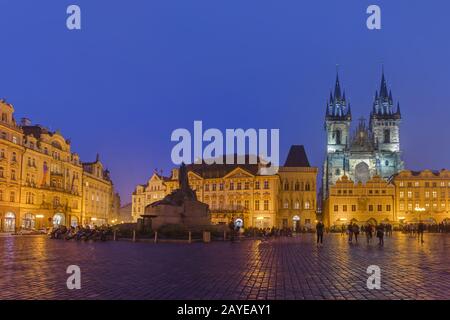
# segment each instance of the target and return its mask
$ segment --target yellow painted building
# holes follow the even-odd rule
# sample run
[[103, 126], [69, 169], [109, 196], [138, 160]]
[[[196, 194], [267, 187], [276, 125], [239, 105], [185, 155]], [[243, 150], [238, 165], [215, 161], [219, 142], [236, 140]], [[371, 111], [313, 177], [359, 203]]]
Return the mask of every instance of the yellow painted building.
[[[86, 222], [83, 218], [84, 213], [83, 200], [83, 178], [89, 174], [83, 172], [83, 166], [77, 154], [71, 151], [71, 142], [62, 136], [59, 131], [53, 132], [40, 125], [32, 125], [28, 119], [22, 119], [20, 126], [14, 119], [14, 109], [12, 105], [0, 99], [0, 232], [13, 232], [23, 229], [39, 229], [59, 225], [79, 225]], [[109, 207], [102, 212], [108, 215]]]
[[83, 224], [91, 224], [102, 225], [111, 222], [114, 218], [113, 208], [115, 205], [114, 191], [112, 182], [110, 178], [109, 171], [104, 169], [102, 164], [99, 159], [99, 155], [97, 155], [96, 162], [83, 163]]
[[375, 176], [364, 184], [360, 182], [356, 183], [344, 175], [333, 184], [329, 189], [329, 195], [325, 202], [324, 209], [324, 224], [329, 227], [346, 225], [352, 222], [362, 225], [369, 223], [375, 225], [383, 222], [393, 224], [398, 221], [395, 206], [395, 186], [388, 182], [378, 176]]
[[[245, 227], [255, 227], [259, 228], [284, 227], [297, 228], [314, 225], [316, 205], [316, 190], [317, 168], [310, 167], [303, 146], [292, 146], [284, 167], [280, 167], [278, 174], [268, 175], [262, 174], [263, 164], [192, 164], [187, 166], [190, 187], [196, 191], [198, 200], [209, 205], [212, 224], [227, 223], [233, 218], [243, 218]], [[143, 214], [146, 206], [155, 201], [160, 200], [178, 187], [178, 169], [173, 169], [170, 178], [155, 173], [149, 180], [146, 185], [138, 185], [132, 196], [132, 213], [135, 221]], [[281, 198], [291, 201], [292, 207], [281, 207]], [[287, 182], [292, 185], [292, 189], [284, 190], [281, 182]]]
[[414, 223], [421, 220], [427, 223], [433, 223], [450, 222], [450, 171], [444, 169], [439, 171], [424, 170], [422, 171], [414, 171], [404, 170], [394, 176], [393, 181], [396, 187], [396, 207], [399, 221], [406, 223]]
[[13, 106], [0, 99], [0, 111], [1, 115], [0, 124], [0, 231], [12, 232], [15, 230], [17, 221], [20, 219], [20, 195], [21, 185], [20, 176], [22, 169], [22, 157], [25, 149], [22, 145], [23, 135], [21, 128], [17, 125], [13, 116], [14, 110]]

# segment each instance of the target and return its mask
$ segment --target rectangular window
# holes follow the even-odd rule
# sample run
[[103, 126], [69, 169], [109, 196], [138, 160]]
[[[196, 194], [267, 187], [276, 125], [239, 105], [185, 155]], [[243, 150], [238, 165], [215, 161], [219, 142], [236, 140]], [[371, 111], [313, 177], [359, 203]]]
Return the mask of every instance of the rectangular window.
[[264, 210], [267, 211], [269, 210], [269, 200], [264, 200]]
[[391, 211], [391, 205], [386, 205], [386, 211]]
[[234, 183], [232, 182], [230, 182], [230, 189], [229, 187], [230, 190], [234, 190]]
[[334, 211], [337, 212], [338, 210], [338, 205], [334, 205]]
[[356, 210], [356, 205], [352, 205], [352, 212], [355, 212]]
[[237, 190], [241, 190], [242, 188], [242, 184], [243, 183], [239, 182], [237, 184]]
[[347, 212], [347, 205], [343, 205], [343, 212]]
[[402, 191], [400, 191], [399, 196], [400, 198], [404, 198], [404, 192]]
[[373, 205], [369, 205], [369, 211], [373, 211]]
[[219, 190], [222, 191], [224, 190], [224, 185], [225, 184], [221, 183], [219, 185]]
[[402, 201], [399, 206], [399, 210], [402, 211], [404, 211], [404, 204]]
[[212, 191], [216, 191], [216, 184], [214, 184], [216, 183], [212, 184]]
[[255, 210], [259, 210], [259, 200], [255, 200]]
[[260, 183], [261, 182], [257, 181], [255, 183], [255, 189], [260, 189]]
[[382, 211], [382, 205], [378, 205], [377, 208], [378, 211]]
[[264, 189], [269, 189], [269, 181], [265, 180], [264, 183]]

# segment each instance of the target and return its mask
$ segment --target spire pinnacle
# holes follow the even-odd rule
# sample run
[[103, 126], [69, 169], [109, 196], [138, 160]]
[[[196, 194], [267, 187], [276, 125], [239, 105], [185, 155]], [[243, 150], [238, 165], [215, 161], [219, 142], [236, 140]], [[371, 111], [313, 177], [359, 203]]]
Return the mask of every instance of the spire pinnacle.
[[339, 80], [339, 76], [337, 72], [336, 75], [336, 80], [335, 84], [334, 97], [336, 100], [340, 100], [341, 96], [341, 90]]
[[387, 86], [384, 73], [384, 65], [382, 68], [382, 76], [380, 88], [380, 97], [383, 98], [388, 98], [388, 93]]

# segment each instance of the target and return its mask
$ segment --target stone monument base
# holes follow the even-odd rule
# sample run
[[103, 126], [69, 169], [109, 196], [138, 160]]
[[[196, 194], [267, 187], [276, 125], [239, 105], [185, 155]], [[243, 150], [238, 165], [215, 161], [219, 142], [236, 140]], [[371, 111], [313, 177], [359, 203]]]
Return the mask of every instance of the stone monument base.
[[164, 225], [173, 224], [179, 225], [190, 228], [198, 228], [204, 226], [210, 226], [211, 224], [210, 216], [208, 210], [208, 205], [196, 200], [185, 200], [182, 204], [178, 205], [168, 204], [163, 204], [161, 203], [155, 206], [150, 205], [146, 207], [145, 214], [154, 216], [151, 223], [152, 229], [155, 231]]

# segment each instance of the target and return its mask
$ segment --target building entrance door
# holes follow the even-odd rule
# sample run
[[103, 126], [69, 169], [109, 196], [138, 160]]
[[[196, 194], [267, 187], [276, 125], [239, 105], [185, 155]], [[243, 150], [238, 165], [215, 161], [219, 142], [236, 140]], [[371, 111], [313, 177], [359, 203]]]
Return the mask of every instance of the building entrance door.
[[297, 215], [296, 214], [293, 218], [293, 231], [295, 232], [299, 232], [300, 230], [300, 217]]
[[9, 212], [5, 214], [4, 225], [4, 232], [15, 232], [16, 225], [16, 221], [15, 214], [11, 212]]

